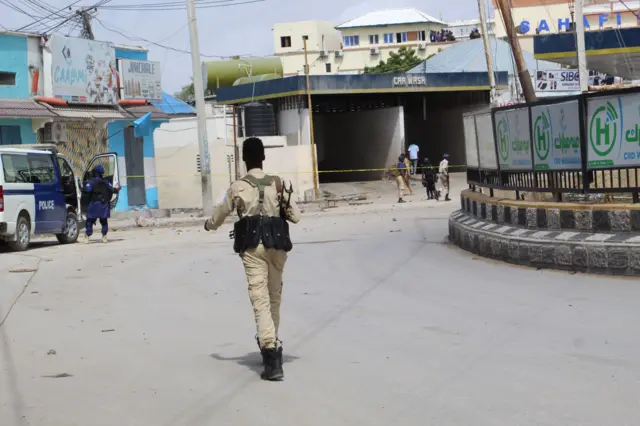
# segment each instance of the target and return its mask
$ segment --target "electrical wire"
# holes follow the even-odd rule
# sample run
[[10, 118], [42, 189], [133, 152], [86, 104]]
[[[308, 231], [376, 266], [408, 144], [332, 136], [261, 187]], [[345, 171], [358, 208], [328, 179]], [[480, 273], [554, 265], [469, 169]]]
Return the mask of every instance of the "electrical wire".
[[[173, 1], [175, 2], [153, 3], [132, 4], [124, 5], [118, 5], [102, 6], [101, 8], [105, 10], [132, 11], [162, 11], [181, 10], [186, 8], [185, 2], [179, 1]], [[262, 2], [266, 0], [200, 0], [195, 3], [195, 7], [201, 9], [237, 6]]]
[[[43, 20], [37, 19], [32, 22], [31, 23], [17, 29], [15, 30], [18, 31], [24, 31], [32, 27], [37, 26], [40, 24], [45, 23], [49, 23], [55, 20], [54, 18], [49, 18], [45, 20], [49, 22], [43, 22]], [[69, 9], [82, 1], [83, 0], [77, 0], [77, 1], [61, 8], [54, 13], [60, 17], [59, 13], [67, 9]]]
[[[123, 37], [131, 41], [142, 41], [158, 47], [180, 53], [187, 54], [192, 54], [189, 50], [180, 49], [169, 46], [137, 36], [127, 35], [124, 31], [119, 29], [112, 24], [109, 24], [114, 28], [111, 28], [105, 24], [102, 20], [97, 17], [93, 18], [105, 29], [110, 32], [118, 34]], [[232, 58], [235, 56], [256, 57], [253, 55], [230, 55], [226, 56], [216, 55], [210, 55], [201, 53], [201, 56], [209, 58], [227, 59]], [[185, 27], [183, 27], [174, 33], [174, 35], [181, 31]]]

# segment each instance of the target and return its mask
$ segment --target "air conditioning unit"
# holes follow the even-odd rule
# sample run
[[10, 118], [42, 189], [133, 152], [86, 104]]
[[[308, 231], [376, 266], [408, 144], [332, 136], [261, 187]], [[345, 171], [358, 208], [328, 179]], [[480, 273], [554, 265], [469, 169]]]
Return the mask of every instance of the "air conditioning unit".
[[319, 53], [320, 58], [321, 57], [325, 57], [327, 56], [327, 52], [325, 50], [321, 50]]
[[380, 54], [380, 49], [377, 47], [375, 47], [370, 49], [370, 55], [375, 56]]
[[421, 50], [426, 50], [427, 46], [426, 42], [421, 42], [419, 43], [418, 44], [418, 49]]
[[341, 50], [336, 50], [335, 53], [335, 57], [342, 57], [344, 56], [344, 52]]
[[66, 142], [67, 138], [66, 123], [62, 122], [51, 122], [45, 124], [43, 134], [43, 138], [45, 143], [51, 143]]

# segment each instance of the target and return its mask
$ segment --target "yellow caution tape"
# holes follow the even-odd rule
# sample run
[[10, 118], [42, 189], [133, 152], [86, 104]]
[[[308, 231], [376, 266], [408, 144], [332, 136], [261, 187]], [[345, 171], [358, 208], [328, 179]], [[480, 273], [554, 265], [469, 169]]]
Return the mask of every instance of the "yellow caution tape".
[[[334, 170], [318, 170], [317, 174], [336, 173], [372, 172], [384, 172], [394, 170], [393, 168], [381, 168], [377, 169], [356, 169]], [[186, 174], [154, 175], [130, 175], [120, 177], [122, 178], [154, 178], [158, 179], [159, 178], [164, 179], [176, 177], [192, 177], [201, 176], [200, 172], [199, 173]], [[313, 171], [282, 171], [278, 172], [267, 172], [271, 175], [290, 174], [313, 174]], [[211, 173], [210, 176], [235, 176], [235, 173]], [[466, 167], [465, 165], [449, 165], [448, 168], [459, 168]], [[433, 166], [432, 169], [438, 169], [438, 166]], [[425, 169], [423, 167], [418, 167], [417, 170]]]

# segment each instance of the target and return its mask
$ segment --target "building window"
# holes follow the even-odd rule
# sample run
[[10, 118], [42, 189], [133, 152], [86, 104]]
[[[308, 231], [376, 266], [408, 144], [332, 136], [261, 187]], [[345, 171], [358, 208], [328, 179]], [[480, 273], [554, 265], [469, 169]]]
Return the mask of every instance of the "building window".
[[422, 30], [424, 31], [418, 31], [418, 40], [421, 41], [426, 41], [426, 31]]
[[394, 42], [393, 35], [392, 33], [386, 33], [388, 34], [384, 34], [384, 43], [386, 44], [390, 44]]
[[407, 42], [407, 32], [403, 32], [399, 33], [396, 33], [396, 42], [399, 43]]
[[284, 48], [291, 47], [291, 37], [289, 36], [284, 36], [282, 37], [281, 38], [281, 47]]
[[0, 86], [15, 86], [16, 82], [16, 73], [10, 72], [4, 72], [0, 71]]
[[369, 35], [369, 44], [374, 45], [380, 44], [379, 43], [379, 35], [375, 34], [377, 35]]
[[332, 72], [332, 68], [331, 63], [326, 63], [325, 65], [326, 71], [327, 73], [331, 73]]
[[0, 145], [17, 145], [22, 144], [21, 134], [21, 130], [20, 126], [12, 125], [2, 125], [0, 128]]
[[360, 44], [359, 41], [359, 36], [357, 35], [353, 36], [345, 36], [344, 39], [344, 45], [347, 46], [357, 46]]

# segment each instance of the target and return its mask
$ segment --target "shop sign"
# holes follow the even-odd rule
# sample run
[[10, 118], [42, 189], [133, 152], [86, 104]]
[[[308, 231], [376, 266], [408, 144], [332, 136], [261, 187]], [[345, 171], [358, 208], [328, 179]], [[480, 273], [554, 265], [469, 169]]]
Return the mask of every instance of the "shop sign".
[[556, 104], [532, 107], [531, 112], [533, 139], [534, 165], [536, 170], [581, 169], [581, 163], [579, 117], [579, 107], [578, 100]]
[[117, 104], [117, 75], [115, 53], [114, 47], [111, 43], [53, 35], [50, 39], [50, 45], [52, 60], [52, 84], [54, 97], [64, 99], [70, 102], [96, 104]]
[[640, 166], [640, 93], [621, 96], [600, 97], [589, 99], [587, 104], [588, 112], [587, 120], [588, 140], [587, 156], [589, 168], [626, 167], [631, 166], [635, 167]]
[[532, 170], [531, 144], [529, 130], [529, 118], [528, 107], [511, 110], [502, 111], [495, 113], [495, 130], [500, 168], [503, 170]]
[[119, 61], [120, 81], [120, 85], [122, 92], [122, 99], [162, 100], [161, 72], [160, 63], [157, 62], [123, 59]]
[[412, 76], [397, 76], [393, 77], [393, 87], [419, 87], [426, 86], [426, 76], [420, 75], [416, 76]]
[[[535, 27], [531, 20], [523, 19], [519, 25], [520, 34], [527, 34], [532, 31], [539, 33], [551, 31], [549, 23], [552, 20], [541, 19]], [[620, 12], [615, 14], [602, 14], [598, 15], [598, 27], [603, 28], [606, 24], [615, 20], [615, 24], [618, 26], [622, 26], [622, 16]], [[557, 18], [557, 28], [558, 32], [567, 31], [571, 30], [571, 18]], [[587, 16], [583, 16], [585, 31], [591, 28]]]

